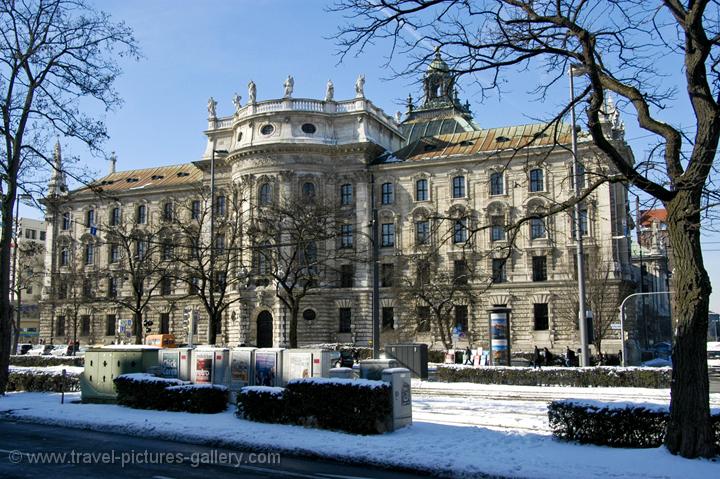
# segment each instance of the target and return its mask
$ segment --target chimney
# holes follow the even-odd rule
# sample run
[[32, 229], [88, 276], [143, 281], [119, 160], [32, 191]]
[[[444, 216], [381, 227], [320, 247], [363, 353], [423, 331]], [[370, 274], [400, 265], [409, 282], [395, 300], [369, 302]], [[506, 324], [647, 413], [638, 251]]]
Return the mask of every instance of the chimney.
[[110, 165], [109, 174], [114, 174], [116, 171], [116, 165], [117, 159], [115, 151], [114, 150], [111, 154], [109, 161], [110, 161]]

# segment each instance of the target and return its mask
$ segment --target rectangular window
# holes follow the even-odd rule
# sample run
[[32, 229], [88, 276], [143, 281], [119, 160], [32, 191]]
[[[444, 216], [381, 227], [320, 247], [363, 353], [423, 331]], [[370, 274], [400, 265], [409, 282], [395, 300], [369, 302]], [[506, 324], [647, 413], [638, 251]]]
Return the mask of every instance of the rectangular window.
[[389, 330], [394, 329], [394, 307], [382, 307], [382, 330]]
[[111, 244], [109, 247], [109, 263], [117, 263], [120, 259], [120, 249], [119, 245], [115, 244]]
[[339, 333], [351, 333], [351, 308], [339, 308]]
[[392, 287], [394, 279], [394, 263], [381, 263], [381, 287]]
[[496, 259], [492, 259], [492, 271], [493, 283], [503, 283], [507, 282], [505, 265], [506, 261], [505, 259], [499, 258], [500, 259], [494, 258]]
[[120, 207], [116, 207], [112, 209], [110, 219], [110, 225], [113, 226], [117, 226], [119, 225], [121, 220], [120, 217]]
[[387, 182], [382, 184], [381, 189], [381, 203], [384, 205], [394, 204], [394, 188], [392, 183]]
[[81, 336], [89, 336], [90, 334], [90, 319], [91, 319], [90, 315], [81, 315], [80, 319], [81, 321]]
[[458, 329], [463, 332], [467, 332], [469, 328], [468, 313], [468, 307], [465, 305], [454, 305], [455, 320], [455, 324]]
[[580, 218], [579, 225], [576, 224], [576, 219], [575, 210], [573, 209], [571, 214], [572, 224], [572, 232], [573, 239], [577, 239], [576, 230], [579, 226], [581, 233], [583, 237], [589, 235], [588, 224], [588, 212], [587, 207], [581, 205], [580, 212]]
[[71, 213], [67, 212], [62, 214], [62, 230], [66, 231], [70, 229], [71, 220], [70, 218], [70, 214]]
[[354, 270], [353, 265], [348, 264], [346, 265], [341, 265], [340, 278], [340, 287], [345, 288], [350, 288], [354, 286]]
[[430, 264], [427, 260], [423, 260], [418, 262], [417, 267], [417, 286], [423, 286], [429, 284], [430, 280]]
[[417, 332], [430, 332], [431, 328], [430, 315], [430, 306], [418, 306], [417, 309]]
[[544, 179], [543, 170], [539, 169], [534, 169], [530, 171], [530, 192], [540, 192], [544, 191]]
[[58, 299], [62, 300], [67, 298], [68, 293], [68, 289], [67, 284], [68, 283], [62, 282], [58, 285]]
[[201, 206], [201, 204], [199, 200], [193, 200], [191, 204], [191, 219], [196, 220], [200, 218]]
[[546, 231], [544, 219], [540, 218], [532, 218], [530, 221], [530, 236], [531, 240], [537, 239], [541, 239], [546, 237]]
[[453, 178], [452, 183], [452, 194], [453, 198], [461, 198], [465, 197], [465, 176], [458, 176]]
[[94, 248], [94, 244], [89, 243], [85, 245], [85, 263], [86, 265], [90, 265], [94, 264], [94, 254], [95, 250]]
[[215, 254], [220, 255], [224, 254], [225, 250], [225, 235], [223, 234], [217, 234], [215, 238]]
[[39, 234], [39, 237], [40, 241], [45, 241], [46, 237], [46, 233], [45, 231], [41, 231]]
[[116, 316], [113, 314], [108, 314], [107, 316], [106, 314], [105, 331], [105, 336], [115, 336], [116, 332]]
[[220, 195], [216, 197], [215, 202], [215, 210], [216, 216], [220, 217], [224, 217], [226, 213], [226, 198], [224, 195]]
[[464, 285], [468, 284], [469, 275], [468, 272], [467, 261], [463, 259], [459, 260], [454, 260], [453, 265], [453, 277], [455, 285]]
[[416, 236], [416, 245], [425, 245], [429, 243], [430, 237], [430, 225], [429, 220], [424, 220], [415, 222]]
[[533, 281], [547, 281], [547, 256], [533, 256], [532, 261], [533, 274], [532, 275]]
[[162, 250], [162, 258], [164, 261], [168, 261], [172, 259], [174, 251], [173, 243], [169, 240], [165, 240], [163, 243]]
[[139, 224], [146, 224], [147, 218], [147, 209], [146, 205], [140, 205], [137, 207], [136, 214], [136, 223]]
[[82, 289], [82, 294], [83, 298], [88, 299], [92, 299], [94, 295], [92, 286], [92, 282], [90, 279], [86, 278], [84, 280], [83, 278]]
[[453, 242], [457, 244], [458, 243], [464, 243], [467, 239], [467, 228], [465, 219], [459, 219], [455, 221], [453, 231]]
[[87, 211], [86, 216], [86, 227], [90, 227], [95, 225], [95, 211], [92, 209]]
[[395, 237], [395, 227], [394, 223], [383, 223], [381, 226], [382, 237], [381, 246], [384, 247], [393, 247], [395, 242], [394, 243]]
[[162, 278], [161, 287], [161, 295], [167, 296], [172, 294], [172, 278], [166, 276]]
[[505, 233], [504, 216], [500, 215], [496, 215], [491, 217], [491, 241], [500, 241], [505, 240]]
[[173, 208], [173, 204], [170, 202], [168, 202], [164, 204], [163, 209], [163, 220], [167, 222], [169, 222], [173, 220], [174, 215]]
[[111, 277], [108, 278], [108, 288], [107, 290], [108, 298], [116, 298], [118, 294], [118, 282], [117, 278], [111, 276]]
[[341, 232], [340, 237], [340, 248], [353, 248], [353, 225], [341, 225], [340, 232]]
[[549, 329], [548, 304], [546, 303], [534, 303], [534, 330], [539, 331], [544, 331]]
[[199, 290], [199, 278], [195, 277], [190, 278], [190, 279], [188, 287], [189, 287], [189, 294], [193, 295], [198, 294]]
[[160, 326], [159, 333], [162, 334], [169, 334], [170, 329], [169, 325], [170, 321], [170, 314], [168, 313], [160, 313]]
[[57, 316], [56, 319], [56, 336], [65, 336], [65, 324], [66, 320], [65, 316]]
[[340, 201], [343, 206], [351, 205], [353, 201], [353, 188], [351, 184], [342, 184], [340, 191]]
[[60, 265], [63, 266], [68, 266], [69, 262], [69, 251], [65, 248], [61, 250], [60, 255]]
[[416, 201], [428, 201], [428, 179], [421, 179], [416, 181]]
[[227, 283], [226, 284], [227, 277], [226, 273], [223, 271], [221, 271], [216, 273], [215, 278], [214, 290], [219, 293], [224, 291], [226, 289]]

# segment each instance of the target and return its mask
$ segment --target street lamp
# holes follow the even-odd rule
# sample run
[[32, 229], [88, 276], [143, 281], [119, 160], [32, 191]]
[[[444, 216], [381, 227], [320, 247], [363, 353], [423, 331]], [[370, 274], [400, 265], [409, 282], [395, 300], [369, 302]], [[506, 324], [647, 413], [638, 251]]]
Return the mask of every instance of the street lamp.
[[576, 200], [574, 207], [575, 219], [574, 224], [577, 247], [577, 268], [579, 309], [578, 314], [579, 328], [581, 344], [581, 360], [583, 366], [589, 366], [589, 359], [588, 336], [586, 316], [585, 285], [584, 250], [583, 245], [581, 221], [581, 206], [579, 200], [582, 188], [581, 177], [579, 173], [580, 169], [577, 152], [577, 140], [574, 87], [574, 76], [579, 76], [585, 74], [586, 70], [581, 65], [571, 65], [569, 73], [570, 89], [571, 134], [572, 144], [574, 187], [574, 192]]
[[[214, 310], [214, 295], [215, 281], [214, 277], [215, 265], [215, 236], [214, 232], [215, 228], [215, 160], [216, 154], [228, 155], [228, 150], [216, 150], [213, 144], [210, 167], [210, 241], [209, 282], [210, 289], [208, 293]], [[209, 331], [211, 328], [214, 332], [215, 324], [209, 324]], [[209, 318], [209, 323], [213, 322], [215, 318]]]
[[374, 175], [371, 175], [371, 206], [372, 210], [371, 231], [372, 258], [373, 268], [372, 299], [372, 331], [373, 353], [373, 359], [380, 359], [380, 325], [379, 302], [379, 255], [378, 232], [378, 211], [375, 196], [375, 180]]
[[624, 322], [625, 314], [624, 307], [627, 300], [633, 297], [640, 296], [654, 295], [665, 294], [670, 295], [673, 293], [669, 291], [663, 291], [661, 292], [647, 292], [633, 293], [627, 296], [621, 303], [619, 307], [619, 316], [622, 353], [622, 360], [621, 365], [626, 367], [626, 352], [625, 333], [625, 329]]

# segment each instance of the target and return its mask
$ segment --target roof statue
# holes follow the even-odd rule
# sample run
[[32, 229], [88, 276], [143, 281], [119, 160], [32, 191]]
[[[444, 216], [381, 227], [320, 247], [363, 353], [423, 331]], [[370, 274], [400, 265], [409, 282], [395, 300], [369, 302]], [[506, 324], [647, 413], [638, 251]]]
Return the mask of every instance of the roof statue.
[[288, 75], [288, 76], [284, 83], [284, 98], [290, 98], [292, 95], [294, 87], [294, 78], [290, 75]]
[[327, 83], [326, 88], [325, 101], [333, 101], [334, 97], [334, 86], [333, 81], [329, 79]]
[[207, 106], [208, 112], [208, 118], [210, 119], [214, 119], [217, 117], [216, 114], [216, 109], [217, 103], [212, 96], [208, 100]]
[[255, 82], [251, 80], [248, 85], [248, 103], [251, 104], [255, 104], [256, 102], [256, 87]]
[[239, 94], [235, 93], [233, 97], [232, 101], [235, 107], [235, 112], [237, 113], [241, 108], [242, 107], [241, 102], [241, 97]]
[[364, 74], [360, 74], [357, 79], [355, 84], [356, 98], [364, 98], [364, 90], [365, 78]]

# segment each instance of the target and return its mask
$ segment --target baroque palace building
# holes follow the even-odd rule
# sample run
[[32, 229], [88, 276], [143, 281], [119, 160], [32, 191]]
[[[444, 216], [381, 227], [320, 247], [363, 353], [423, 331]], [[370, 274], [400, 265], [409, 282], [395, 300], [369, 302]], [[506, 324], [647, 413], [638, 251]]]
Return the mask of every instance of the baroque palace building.
[[[116, 300], [132, 296], [133, 280], [126, 274], [114, 274], [113, 266], [123, 254], [108, 231], [120, 221], [132, 221], [140, 231], [170, 223], [184, 227], [196, 220], [208, 202], [207, 191], [214, 177], [215, 211], [218, 215], [236, 214], [225, 210], [243, 204], [237, 214], [253, 225], [269, 203], [297, 201], [309, 195], [332, 206], [342, 224], [338, 238], [326, 240], [318, 254], [347, 246], [357, 254], [349, 266], [341, 256], [301, 301], [297, 331], [298, 345], [344, 342], [366, 347], [373, 340], [371, 319], [373, 282], [371, 224], [376, 213], [382, 341], [423, 341], [438, 349], [448, 345], [426, 304], [402, 290], [414, 288], [410, 279], [421, 276], [417, 259], [432, 250], [436, 262], [455, 276], [447, 288], [462, 284], [462, 294], [446, 293], [454, 298], [449, 314], [455, 345], [490, 348], [490, 309], [503, 308], [509, 312], [508, 340], [513, 351], [530, 351], [535, 345], [557, 351], [578, 347], [576, 261], [572, 214], [561, 212], [545, 217], [537, 214], [573, 197], [571, 131], [567, 125], [536, 124], [484, 129], [472, 119], [469, 107], [459, 102], [450, 71], [438, 53], [424, 76], [424, 98], [416, 107], [409, 97], [407, 114], [390, 117], [364, 96], [364, 77], [357, 78], [355, 99], [335, 100], [333, 83], [329, 82], [324, 100], [293, 98], [293, 78], [287, 77], [283, 99], [257, 101], [255, 84], [250, 82], [246, 105], [236, 95], [234, 115], [218, 118], [212, 97], [208, 104], [207, 148], [200, 159], [187, 164], [116, 172], [114, 158], [110, 173], [89, 187], [69, 192], [61, 173], [53, 176], [46, 199], [48, 244], [42, 306], [41, 337], [58, 343], [76, 339], [92, 344], [130, 341], [134, 313]], [[608, 325], [631, 280], [626, 186], [620, 182], [604, 182], [585, 199], [580, 219], [588, 261], [588, 297], [602, 275], [607, 311], [593, 313], [594, 321], [606, 321], [603, 348], [615, 353], [619, 348], [619, 333]], [[228, 290], [217, 343], [229, 345], [285, 346], [288, 340], [290, 311], [278, 297], [276, 280], [258, 280], [268, 263], [254, 258], [229, 273], [248, 276]], [[188, 310], [199, 308], [199, 322], [192, 333], [195, 344], [208, 341], [208, 319], [196, 293], [197, 281], [163, 280], [143, 311], [144, 330], [174, 334], [179, 344], [189, 342]], [[577, 145], [586, 187], [615, 172], [582, 131]], [[609, 102], [604, 118], [606, 135], [631, 157], [616, 108]], [[243, 234], [231, 247], [257, 255]], [[430, 284], [441, 287], [443, 279], [427, 272]], [[72, 293], [78, 274], [82, 284], [79, 295]], [[197, 228], [199, 238], [210, 234], [206, 225]], [[63, 162], [58, 147], [55, 162]], [[191, 205], [180, 211], [179, 203]]]

